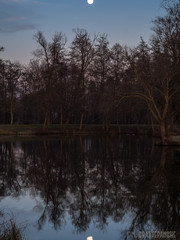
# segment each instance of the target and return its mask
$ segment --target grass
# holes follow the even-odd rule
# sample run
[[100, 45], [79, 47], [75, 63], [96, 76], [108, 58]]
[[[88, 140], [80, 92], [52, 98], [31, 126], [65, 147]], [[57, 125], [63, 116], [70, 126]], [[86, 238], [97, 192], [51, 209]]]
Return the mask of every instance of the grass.
[[[129, 124], [123, 125], [111, 124], [108, 131], [104, 130], [102, 125], [94, 124], [84, 124], [82, 130], [79, 130], [79, 124], [65, 124], [62, 126], [58, 125], [60, 124], [55, 124], [47, 125], [45, 129], [42, 124], [18, 124], [10, 125], [6, 124], [8, 125], [0, 125], [0, 135], [14, 135], [18, 136], [27, 135], [50, 135], [71, 134], [96, 134], [94, 135], [101, 134], [143, 134], [147, 135], [152, 134], [152, 129], [150, 125], [143, 125]], [[158, 129], [158, 126], [155, 127]]]

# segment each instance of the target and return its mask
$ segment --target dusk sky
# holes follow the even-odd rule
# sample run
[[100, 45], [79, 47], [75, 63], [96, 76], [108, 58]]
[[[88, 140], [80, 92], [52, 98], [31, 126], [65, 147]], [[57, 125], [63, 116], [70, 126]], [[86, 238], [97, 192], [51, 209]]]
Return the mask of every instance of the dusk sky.
[[38, 47], [33, 39], [33, 35], [39, 30], [41, 30], [50, 42], [54, 33], [61, 32], [67, 36], [68, 41], [66, 46], [69, 46], [74, 37], [73, 29], [80, 28], [84, 28], [92, 35], [95, 33], [107, 33], [110, 44], [112, 45], [117, 42], [123, 45], [127, 45], [132, 47], [137, 45], [141, 36], [147, 41], [151, 35], [152, 20], [157, 16], [163, 15], [163, 11], [161, 7], [161, 0], [94, 0], [94, 4], [89, 5], [86, 0], [0, 0], [0, 46], [6, 48], [4, 52], [0, 53], [0, 57], [5, 60], [9, 59], [13, 61], [17, 60], [21, 63], [27, 63], [33, 57], [32, 52]]

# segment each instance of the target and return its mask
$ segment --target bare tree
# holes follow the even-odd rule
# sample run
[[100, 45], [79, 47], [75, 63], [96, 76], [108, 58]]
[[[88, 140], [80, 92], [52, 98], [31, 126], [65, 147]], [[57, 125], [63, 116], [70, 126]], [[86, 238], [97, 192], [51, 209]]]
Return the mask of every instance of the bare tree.
[[13, 124], [14, 122], [14, 117], [15, 101], [17, 98], [18, 97], [19, 81], [21, 74], [21, 67], [19, 63], [12, 63], [9, 61], [7, 61], [5, 66], [6, 70], [5, 73], [5, 77], [7, 93], [8, 104], [10, 113], [10, 123]]
[[108, 94], [109, 90], [108, 85], [108, 80], [110, 72], [110, 57], [109, 42], [106, 34], [101, 34], [103, 35], [98, 36], [96, 47], [96, 54], [93, 63], [93, 73], [95, 81], [97, 84], [98, 89], [99, 105], [99, 112], [100, 112], [102, 116], [102, 120], [107, 131], [109, 129], [110, 117], [109, 101], [109, 97], [110, 95]]
[[79, 90], [81, 97], [80, 101], [81, 103], [79, 107], [81, 108], [80, 127], [80, 131], [82, 128], [82, 126], [85, 113], [85, 99], [87, 87], [87, 77], [88, 69], [90, 65], [91, 64], [95, 54], [95, 50], [94, 48], [97, 37], [95, 36], [91, 39], [88, 33], [85, 29], [76, 29], [74, 31], [76, 35], [71, 45], [71, 49], [70, 54], [71, 58], [71, 62], [76, 65], [79, 69]]
[[[35, 39], [39, 46], [39, 50], [38, 48], [34, 53], [34, 54], [39, 60], [41, 64], [41, 70], [42, 68], [41, 75], [42, 81], [44, 85], [44, 95], [43, 93], [44, 99], [45, 112], [44, 123], [44, 128], [47, 124], [47, 123], [51, 121], [51, 115], [55, 96], [61, 96], [61, 92], [57, 93], [57, 85], [60, 84], [61, 80], [59, 73], [60, 73], [59, 68], [62, 63], [64, 59], [65, 49], [64, 49], [66, 42], [67, 41], [65, 36], [61, 33], [57, 33], [54, 35], [51, 43], [48, 43], [42, 32], [38, 31], [34, 36], [34, 40]], [[62, 117], [62, 99], [60, 102], [61, 107], [60, 105], [61, 119]]]
[[160, 125], [162, 142], [163, 144], [167, 144], [168, 138], [167, 126], [171, 117], [172, 117], [171, 106], [176, 103], [174, 101], [174, 96], [179, 92], [180, 88], [179, 80], [174, 82], [174, 78], [177, 73], [174, 68], [171, 61], [168, 57], [166, 51], [158, 51], [157, 53], [157, 48], [152, 50], [152, 58], [147, 46], [142, 40], [138, 48], [130, 52], [127, 56], [134, 71], [136, 84], [140, 86], [133, 91], [126, 92], [122, 98], [133, 97], [140, 98], [146, 103], [148, 108], [154, 117]]

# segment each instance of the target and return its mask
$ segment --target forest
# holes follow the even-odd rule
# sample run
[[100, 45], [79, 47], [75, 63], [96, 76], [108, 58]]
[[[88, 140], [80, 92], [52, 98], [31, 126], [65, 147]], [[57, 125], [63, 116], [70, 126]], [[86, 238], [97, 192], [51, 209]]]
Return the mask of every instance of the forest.
[[[39, 31], [34, 34], [33, 38], [37, 45], [37, 49], [34, 50], [33, 57], [27, 65], [23, 65], [17, 62], [0, 59], [0, 124], [44, 124], [45, 127], [48, 124], [78, 124], [81, 130], [83, 124], [104, 124], [107, 128], [111, 124], [158, 124], [161, 130], [162, 140], [165, 141], [165, 137], [172, 128], [180, 125], [179, 101], [180, 83], [180, 4], [178, 0], [174, 2], [164, 3], [164, 8], [166, 12], [163, 17], [157, 16], [152, 23], [152, 31], [154, 32], [147, 43], [141, 36], [139, 43], [136, 47], [132, 48], [117, 43], [111, 46], [109, 42], [108, 37], [105, 33], [98, 33], [91, 36], [86, 29], [74, 29], [74, 38], [69, 47], [67, 47], [67, 38], [62, 32], [58, 32], [53, 35], [49, 42], [43, 32]], [[5, 50], [2, 45], [0, 52]]]

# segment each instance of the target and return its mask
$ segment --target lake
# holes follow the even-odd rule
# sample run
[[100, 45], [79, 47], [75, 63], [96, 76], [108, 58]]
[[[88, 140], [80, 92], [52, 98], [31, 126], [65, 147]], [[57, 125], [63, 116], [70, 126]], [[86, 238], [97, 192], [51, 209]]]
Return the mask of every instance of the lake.
[[139, 137], [127, 135], [112, 137], [76, 136], [29, 138], [0, 139], [0, 222], [13, 217], [19, 226], [23, 227], [28, 240], [86, 240], [88, 236], [93, 236], [93, 240], [108, 240], [135, 239], [143, 233], [151, 233], [156, 231], [175, 232], [177, 237], [180, 233], [180, 149], [154, 146], [155, 139], [147, 137]]

